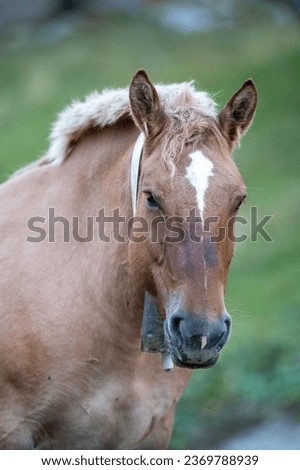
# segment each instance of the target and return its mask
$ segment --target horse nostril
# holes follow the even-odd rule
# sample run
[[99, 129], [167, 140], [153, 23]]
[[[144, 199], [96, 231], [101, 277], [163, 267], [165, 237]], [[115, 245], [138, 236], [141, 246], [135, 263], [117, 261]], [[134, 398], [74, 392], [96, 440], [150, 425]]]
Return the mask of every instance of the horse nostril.
[[207, 342], [207, 347], [208, 349], [212, 349], [218, 345], [222, 340], [226, 334], [226, 332], [225, 331], [218, 334], [210, 335], [208, 339], [209, 339], [208, 344]]
[[179, 329], [179, 326], [182, 320], [182, 319], [177, 317], [173, 319], [173, 325], [175, 329]]
[[226, 319], [224, 323], [225, 323], [226, 328], [226, 332], [229, 332], [231, 328], [231, 321], [230, 319]]
[[230, 315], [226, 312], [224, 316], [225, 317], [224, 321], [225, 327], [227, 329], [225, 329], [227, 336], [229, 336], [231, 329], [231, 319]]
[[183, 319], [182, 314], [181, 316], [179, 312], [178, 314], [173, 314], [170, 319], [169, 322], [169, 327], [172, 334], [178, 334], [180, 331], [180, 325]]
[[209, 339], [209, 343], [208, 347], [213, 348], [218, 346], [222, 347], [226, 342], [229, 336], [231, 327], [231, 319], [228, 313], [226, 311], [226, 313], [223, 317], [219, 323], [217, 328], [212, 332]]

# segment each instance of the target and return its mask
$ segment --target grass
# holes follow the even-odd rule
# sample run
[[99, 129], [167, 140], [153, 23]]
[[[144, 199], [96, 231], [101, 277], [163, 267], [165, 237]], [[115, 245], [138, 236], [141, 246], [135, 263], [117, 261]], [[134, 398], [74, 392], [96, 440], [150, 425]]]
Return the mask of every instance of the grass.
[[[168, 31], [143, 18], [138, 21], [124, 16], [108, 16], [97, 23], [86, 24], [74, 35], [55, 45], [43, 45], [35, 41], [15, 49], [8, 43], [1, 50], [0, 103], [0, 178], [4, 180], [15, 169], [39, 156], [47, 147], [47, 134], [56, 114], [73, 99], [81, 98], [95, 89], [127, 85], [136, 69], [143, 67], [148, 71], [152, 80], [158, 82], [172, 82], [195, 79], [198, 87], [217, 94], [217, 100], [222, 106], [247, 77], [253, 76], [259, 91], [259, 107], [252, 129], [244, 139], [240, 150], [235, 151], [235, 158], [248, 186], [248, 205], [257, 205], [261, 216], [269, 214], [274, 216], [267, 226], [274, 243], [267, 243], [260, 237], [257, 242], [246, 242], [238, 246], [230, 273], [227, 292], [227, 307], [233, 318], [233, 330], [232, 337], [218, 364], [210, 370], [195, 372], [190, 384], [177, 409], [175, 432], [170, 448], [196, 448], [213, 446], [225, 432], [274, 414], [283, 409], [297, 410], [300, 402], [299, 309], [300, 304], [299, 283], [300, 275], [299, 242], [299, 108], [300, 44], [298, 26], [293, 24], [282, 26], [266, 23], [230, 31], [183, 35]], [[250, 207], [244, 207], [242, 214], [247, 215]]]

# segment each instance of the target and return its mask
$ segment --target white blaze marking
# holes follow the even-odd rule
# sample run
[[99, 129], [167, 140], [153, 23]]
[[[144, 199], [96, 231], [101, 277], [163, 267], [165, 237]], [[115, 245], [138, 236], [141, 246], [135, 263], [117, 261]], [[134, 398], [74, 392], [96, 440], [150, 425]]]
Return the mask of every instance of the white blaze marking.
[[205, 207], [205, 194], [209, 184], [209, 178], [213, 173], [213, 164], [199, 149], [189, 155], [192, 160], [187, 168], [186, 176], [189, 181], [196, 191], [197, 204], [199, 209], [202, 220], [204, 220], [203, 216]]
[[[201, 218], [203, 223], [204, 219], [205, 199], [205, 194], [207, 190], [209, 183], [209, 179], [213, 174], [213, 164], [199, 149], [189, 155], [192, 160], [187, 168], [186, 176], [190, 183], [195, 188], [196, 192], [197, 203]], [[204, 286], [207, 294], [207, 278], [206, 269], [207, 269], [205, 260], [203, 255], [204, 272], [205, 270], [204, 279]]]

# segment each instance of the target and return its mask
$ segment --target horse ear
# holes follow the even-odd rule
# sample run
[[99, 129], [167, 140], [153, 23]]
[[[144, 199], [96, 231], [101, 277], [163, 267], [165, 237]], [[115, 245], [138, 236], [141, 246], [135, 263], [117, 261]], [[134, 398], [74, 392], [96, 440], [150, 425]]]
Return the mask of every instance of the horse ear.
[[248, 130], [254, 117], [257, 104], [257, 91], [254, 82], [249, 78], [236, 93], [232, 97], [219, 114], [219, 120], [221, 127], [227, 138], [231, 146], [238, 143], [243, 134]]
[[164, 114], [161, 108], [159, 97], [157, 92], [144, 70], [139, 70], [134, 76], [130, 85], [129, 94], [131, 109], [131, 113], [134, 121], [137, 126], [148, 137], [152, 137], [160, 131], [164, 121]]

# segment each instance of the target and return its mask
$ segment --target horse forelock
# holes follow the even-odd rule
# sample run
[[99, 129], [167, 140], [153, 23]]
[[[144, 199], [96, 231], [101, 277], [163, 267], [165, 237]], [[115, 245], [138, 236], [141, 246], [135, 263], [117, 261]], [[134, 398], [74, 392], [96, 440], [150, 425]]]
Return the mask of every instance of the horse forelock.
[[205, 115], [196, 108], [192, 107], [178, 109], [174, 114], [170, 115], [169, 124], [162, 143], [161, 154], [161, 158], [162, 164], [170, 169], [171, 177], [173, 177], [175, 173], [178, 160], [184, 154], [184, 150], [187, 144], [190, 144], [194, 150], [197, 150], [199, 146], [207, 141], [212, 135], [216, 144], [219, 148], [223, 148], [226, 142], [220, 130], [215, 116], [209, 116]]

